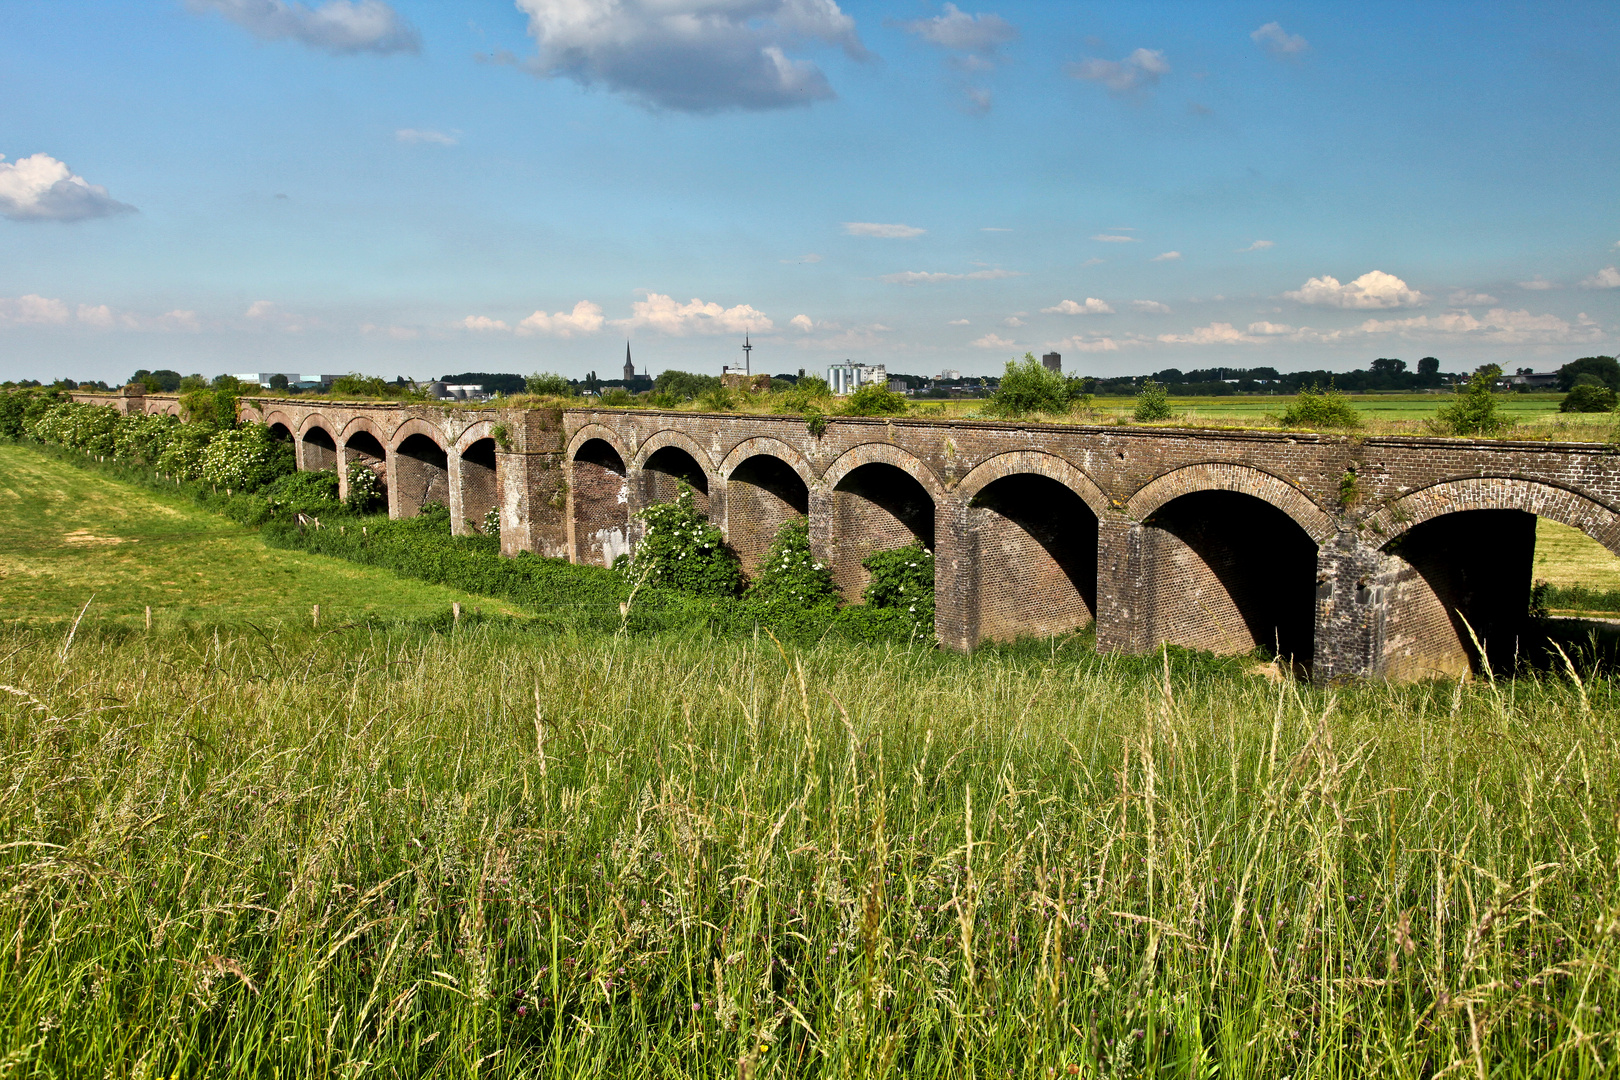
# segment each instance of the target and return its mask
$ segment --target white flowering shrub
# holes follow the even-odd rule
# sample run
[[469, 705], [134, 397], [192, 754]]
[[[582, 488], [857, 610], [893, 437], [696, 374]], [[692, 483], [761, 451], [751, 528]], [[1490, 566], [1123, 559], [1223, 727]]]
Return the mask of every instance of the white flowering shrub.
[[747, 596], [764, 603], [789, 602], [806, 608], [837, 603], [838, 594], [830, 573], [812, 554], [809, 543], [807, 521], [802, 517], [785, 523], [778, 531], [770, 550], [757, 569]]
[[282, 473], [293, 471], [288, 460], [291, 447], [276, 443], [265, 424], [245, 423], [236, 427], [218, 431], [202, 452], [199, 468], [201, 481], [229, 491], [251, 491], [273, 480]]
[[138, 465], [155, 466], [180, 423], [179, 418], [164, 414], [132, 413], [118, 418], [114, 435], [114, 455], [118, 460]]
[[175, 425], [158, 455], [155, 465], [164, 475], [179, 479], [200, 480], [203, 456], [214, 430], [206, 425], [181, 423]]
[[114, 452], [114, 434], [120, 417], [118, 411], [109, 406], [98, 406], [67, 401], [52, 406], [30, 422], [24, 424], [25, 433], [42, 442], [53, 443], [100, 456], [111, 456]]
[[876, 553], [866, 558], [862, 564], [872, 576], [862, 598], [869, 607], [892, 609], [903, 612], [913, 620], [919, 633], [931, 633], [934, 625], [935, 607], [935, 562], [933, 554], [926, 549], [920, 540], [904, 547]]
[[387, 507], [386, 484], [369, 465], [361, 460], [350, 463], [347, 474], [348, 488], [345, 503], [348, 509], [356, 513], [372, 513]]
[[653, 505], [640, 512], [645, 528], [642, 541], [636, 548], [631, 564], [633, 574], [646, 574], [645, 581], [704, 595], [734, 596], [741, 590], [742, 576], [736, 555], [725, 543], [719, 529], [708, 522], [707, 516], [697, 509], [691, 488], [682, 482], [675, 502]]
[[484, 516], [480, 528], [484, 534], [492, 536], [500, 536], [500, 509], [492, 507]]

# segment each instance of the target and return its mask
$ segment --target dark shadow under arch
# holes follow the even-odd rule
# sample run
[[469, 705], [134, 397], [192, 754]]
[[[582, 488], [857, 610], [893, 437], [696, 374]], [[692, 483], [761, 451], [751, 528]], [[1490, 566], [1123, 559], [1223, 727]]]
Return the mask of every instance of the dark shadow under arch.
[[808, 514], [808, 489], [802, 477], [785, 461], [765, 453], [745, 458], [732, 472], [726, 483], [726, 541], [738, 555], [745, 573], [752, 574], [768, 551], [777, 533], [786, 522]]
[[970, 557], [975, 579], [969, 614], [978, 621], [975, 639], [1009, 640], [1022, 636], [1049, 636], [1082, 627], [1093, 619], [1096, 608], [1098, 541], [1098, 519], [1080, 495], [1056, 480], [1036, 474], [1015, 474], [995, 480], [980, 490], [969, 503]]
[[1314, 646], [1317, 545], [1292, 517], [1261, 498], [1232, 491], [1200, 491], [1165, 502], [1143, 525], [1141, 576], [1143, 619], [1149, 646], [1162, 642], [1226, 654], [1262, 649], [1308, 667], [1313, 662]]
[[449, 504], [449, 484], [448, 455], [440, 445], [427, 435], [416, 433], [405, 438], [398, 446], [395, 457], [395, 514], [401, 518], [415, 517], [427, 503]]
[[667, 445], [653, 452], [641, 466], [641, 504], [646, 505], [675, 501], [679, 485], [683, 481], [693, 490], [695, 503], [701, 512], [708, 514], [710, 506], [708, 475], [692, 454], [679, 446]]
[[906, 471], [892, 464], [873, 462], [854, 468], [839, 481], [833, 492], [833, 524], [831, 571], [835, 582], [847, 600], [859, 599], [870, 577], [861, 562], [875, 552], [899, 548], [918, 540], [932, 552], [935, 539], [935, 505], [926, 488]]
[[484, 438], [471, 443], [457, 456], [458, 482], [460, 497], [460, 520], [454, 522], [458, 530], [483, 530], [486, 516], [500, 505], [496, 445], [493, 438]]
[[572, 477], [570, 494], [573, 508], [574, 561], [593, 565], [610, 566], [617, 556], [628, 552], [629, 509], [625, 461], [605, 439], [593, 438], [582, 443], [576, 451], [571, 464]]

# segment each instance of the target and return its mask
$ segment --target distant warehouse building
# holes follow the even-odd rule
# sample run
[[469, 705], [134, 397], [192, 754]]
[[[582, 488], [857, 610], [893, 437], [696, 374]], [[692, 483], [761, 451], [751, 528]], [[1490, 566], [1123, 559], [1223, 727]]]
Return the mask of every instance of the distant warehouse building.
[[289, 373], [246, 373], [233, 375], [240, 382], [246, 384], [254, 384], [266, 389], [279, 389], [290, 388], [304, 390], [327, 390], [339, 376]]
[[842, 364], [831, 365], [828, 370], [827, 381], [833, 395], [846, 396], [853, 393], [863, 385], [874, 384], [886, 388], [889, 382], [885, 364], [869, 365], [847, 361]]

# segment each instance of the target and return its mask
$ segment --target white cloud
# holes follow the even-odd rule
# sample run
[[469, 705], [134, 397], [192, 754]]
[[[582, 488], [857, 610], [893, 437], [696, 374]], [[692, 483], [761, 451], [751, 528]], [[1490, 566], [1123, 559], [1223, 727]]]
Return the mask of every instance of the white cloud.
[[111, 329], [115, 328], [155, 332], [198, 332], [202, 328], [195, 311], [177, 309], [155, 316], [148, 316], [130, 312], [117, 312], [105, 304], [97, 305], [79, 304], [76, 311], [77, 322], [100, 329]]
[[1005, 339], [994, 333], [990, 333], [974, 340], [970, 344], [976, 347], [1001, 349], [1012, 348], [1015, 344], [1015, 340]]
[[[947, 60], [947, 65], [966, 78], [993, 70], [1000, 58], [998, 49], [1018, 38], [1018, 29], [995, 13], [969, 14], [947, 1], [941, 16], [895, 24], [908, 33], [957, 54]], [[985, 87], [965, 84], [961, 85], [971, 111], [985, 113], [991, 107], [991, 94]]]
[[645, 299], [632, 304], [632, 316], [628, 319], [614, 321], [614, 325], [629, 328], [645, 327], [672, 335], [739, 333], [768, 331], [774, 328], [773, 321], [762, 312], [748, 305], [724, 308], [718, 303], [701, 301], [698, 297], [683, 305], [669, 296], [648, 291]]
[[1140, 242], [1139, 238], [1123, 235], [1103, 233], [1094, 235], [1089, 239], [1100, 242], [1109, 243], [1133, 243]]
[[243, 315], [255, 327], [274, 328], [290, 333], [298, 333], [306, 329], [308, 320], [296, 313], [287, 311], [275, 303], [267, 300], [258, 300], [249, 305]]
[[362, 333], [368, 336], [380, 336], [399, 341], [415, 340], [421, 336], [420, 329], [413, 327], [394, 325], [383, 326], [367, 322], [361, 325], [360, 329]]
[[935, 272], [925, 272], [909, 271], [881, 276], [880, 280], [887, 283], [907, 285], [941, 283], [945, 282], [971, 280], [989, 280], [1025, 276], [1022, 272], [1018, 272], [999, 269], [988, 269], [962, 274]]
[[1071, 315], [1094, 314], [1113, 314], [1114, 310], [1109, 304], [1100, 299], [1087, 297], [1082, 304], [1067, 299], [1052, 307], [1041, 309], [1042, 314], [1066, 314]]
[[1267, 250], [1275, 246], [1275, 242], [1268, 240], [1255, 240], [1247, 247], [1236, 250], [1240, 253]]
[[1023, 319], [1016, 316], [1009, 316], [1003, 320], [1004, 325], [1015, 328], [1027, 325]]
[[1253, 335], [1237, 330], [1231, 323], [1215, 322], [1206, 326], [1195, 329], [1186, 334], [1160, 334], [1156, 340], [1169, 344], [1220, 345], [1255, 343], [1258, 339]]
[[1147, 300], [1136, 300], [1132, 302], [1133, 308], [1141, 312], [1155, 314], [1169, 314], [1172, 310], [1166, 305], [1157, 301]]
[[52, 220], [66, 222], [102, 217], [134, 211], [133, 207], [113, 199], [105, 187], [91, 184], [71, 172], [67, 165], [43, 153], [37, 153], [8, 164], [0, 154], [0, 216], [19, 221]]
[[955, 4], [946, 2], [941, 16], [897, 24], [904, 30], [942, 48], [962, 52], [985, 55], [993, 54], [1002, 46], [1018, 38], [1018, 30], [1000, 16], [992, 13], [969, 14], [958, 9]]
[[[1109, 336], [1088, 338], [1076, 337], [1065, 338], [1055, 344], [1054, 349], [1062, 353], [1118, 352], [1122, 344]], [[1124, 344], [1129, 345], [1136, 343], [1128, 340]]]
[[1560, 288], [1559, 284], [1538, 277], [1532, 280], [1519, 282], [1517, 284], [1520, 289], [1531, 291], [1544, 291]]
[[537, 310], [517, 324], [516, 332], [520, 335], [542, 334], [569, 339], [577, 334], [588, 334], [598, 332], [604, 324], [603, 309], [598, 305], [587, 300], [577, 301], [571, 312], [559, 312], [549, 315], [542, 310]]
[[1454, 291], [1448, 298], [1448, 304], [1457, 307], [1478, 306], [1498, 303], [1498, 299], [1488, 294], [1459, 289]]
[[1287, 324], [1272, 323], [1268, 321], [1250, 323], [1246, 331], [1251, 335], [1264, 336], [1276, 336], [1291, 335], [1297, 333], [1297, 328]]
[[946, 325], [955, 326], [964, 326], [971, 325], [970, 320], [963, 318], [962, 319], [950, 320]]
[[291, 40], [334, 54], [419, 52], [421, 42], [417, 31], [383, 0], [331, 0], [314, 6], [286, 0], [188, 0], [189, 7], [195, 12], [216, 11], [263, 41]]
[[1601, 289], [1620, 288], [1620, 269], [1615, 266], [1609, 266], [1582, 281], [1581, 286], [1585, 288]]
[[1419, 292], [1410, 288], [1399, 278], [1381, 271], [1373, 270], [1346, 284], [1329, 275], [1309, 279], [1300, 289], [1283, 293], [1286, 298], [1308, 305], [1352, 309], [1380, 309], [1421, 306], [1429, 299]]
[[509, 330], [508, 324], [503, 321], [479, 315], [469, 315], [458, 324], [461, 328], [477, 332], [503, 332]]
[[814, 328], [814, 322], [806, 315], [800, 314], [795, 316], [788, 322], [791, 326], [803, 332], [811, 332]]
[[926, 229], [903, 224], [890, 224], [859, 222], [843, 222], [846, 235], [869, 237], [897, 239], [911, 238], [925, 233]]
[[401, 128], [396, 131], [396, 140], [402, 143], [413, 144], [431, 144], [449, 147], [458, 145], [459, 139], [454, 135], [430, 129]]
[[69, 310], [61, 300], [42, 297], [36, 294], [28, 294], [17, 298], [0, 298], [0, 327], [8, 327], [32, 325], [63, 325], [69, 320]]
[[980, 231], [989, 232], [1010, 232], [1014, 230], [1004, 227], [981, 227]]
[[799, 106], [836, 96], [816, 63], [789, 58], [784, 51], [813, 40], [841, 47], [851, 58], [864, 59], [868, 55], [856, 32], [854, 21], [831, 0], [517, 0], [517, 6], [529, 16], [529, 31], [538, 45], [538, 55], [525, 66], [540, 76], [569, 78], [584, 86], [602, 85], [654, 107], [698, 113], [734, 108], [758, 110]]
[[1573, 323], [1551, 314], [1536, 315], [1524, 310], [1493, 308], [1480, 319], [1467, 312], [1453, 312], [1435, 316], [1420, 316], [1397, 320], [1367, 319], [1357, 329], [1359, 333], [1368, 335], [1393, 333], [1412, 339], [1445, 338], [1486, 341], [1497, 344], [1576, 344], [1601, 340], [1604, 334], [1598, 324], [1583, 313]]
[[1295, 56], [1309, 50], [1309, 44], [1304, 37], [1288, 33], [1276, 22], [1270, 22], [1260, 27], [1251, 33], [1251, 39], [1274, 56], [1282, 57]]
[[1123, 94], [1156, 84], [1162, 75], [1169, 73], [1171, 69], [1162, 51], [1139, 48], [1120, 61], [1112, 61], [1089, 58], [1069, 67], [1071, 77], [1100, 83], [1116, 94]]
[[1169, 261], [1176, 261], [1182, 259], [1182, 254], [1178, 251], [1172, 251], [1165, 252], [1153, 257], [1150, 261], [1160, 262]]

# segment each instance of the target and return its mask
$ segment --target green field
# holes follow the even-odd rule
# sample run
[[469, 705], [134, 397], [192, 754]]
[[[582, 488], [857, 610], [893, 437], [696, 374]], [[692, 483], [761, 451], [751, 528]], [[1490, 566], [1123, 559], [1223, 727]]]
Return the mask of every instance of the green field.
[[313, 605], [320, 604], [323, 621], [412, 618], [443, 614], [455, 602], [493, 612], [513, 612], [512, 606], [335, 559], [267, 548], [254, 532], [200, 508], [182, 495], [167, 500], [145, 489], [111, 480], [26, 446], [0, 443], [0, 598], [6, 620], [41, 621], [73, 618], [90, 599], [95, 622], [141, 625], [149, 605], [158, 624], [248, 622], [269, 626], [309, 623]]
[[[250, 532], [26, 447], [3, 447], [7, 504], [0, 549], [9, 614], [0, 642], [0, 1077], [267, 1077], [1083, 1077], [1612, 1076], [1620, 1048], [1620, 701], [1607, 675], [1327, 689], [1261, 675], [1252, 658], [1096, 656], [1083, 636], [954, 655], [920, 647], [792, 646], [689, 632], [618, 634], [508, 620], [434, 629], [420, 623], [458, 595], [331, 559], [264, 550]], [[1615, 572], [1557, 529], [1542, 535], [1551, 573]], [[316, 634], [303, 621], [314, 600], [386, 621]], [[137, 617], [153, 596], [170, 598], [153, 633]], [[99, 598], [75, 633], [66, 625], [93, 586]], [[266, 568], [296, 557], [295, 592]]]

